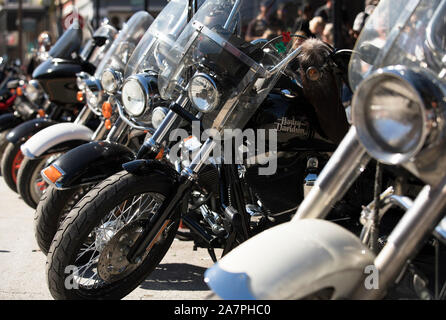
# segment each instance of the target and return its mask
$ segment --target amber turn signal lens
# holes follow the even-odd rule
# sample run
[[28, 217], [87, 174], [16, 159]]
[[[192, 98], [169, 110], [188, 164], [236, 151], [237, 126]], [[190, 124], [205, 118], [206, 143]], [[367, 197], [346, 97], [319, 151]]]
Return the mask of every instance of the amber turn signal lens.
[[161, 160], [163, 158], [164, 154], [164, 149], [163, 147], [157, 155], [155, 159], [156, 160]]
[[103, 103], [102, 108], [102, 113], [104, 117], [104, 118], [109, 119], [112, 117], [112, 113], [113, 113], [112, 107], [110, 102], [107, 101]]
[[84, 101], [84, 96], [82, 91], [78, 91], [77, 94], [77, 101], [82, 102]]
[[20, 87], [18, 87], [17, 90], [17, 94], [20, 96], [24, 95], [23, 94], [23, 89]]
[[112, 128], [112, 124], [110, 119], [106, 119], [105, 122], [105, 126], [107, 130], [110, 130]]
[[14, 94], [12, 95], [16, 94], [16, 90], [15, 89], [12, 89], [10, 90], [11, 94]]
[[38, 115], [41, 117], [45, 117], [46, 115], [45, 111], [42, 109], [38, 109]]
[[44, 174], [47, 179], [52, 182], [55, 183], [63, 174], [52, 165], [43, 170], [42, 174]]

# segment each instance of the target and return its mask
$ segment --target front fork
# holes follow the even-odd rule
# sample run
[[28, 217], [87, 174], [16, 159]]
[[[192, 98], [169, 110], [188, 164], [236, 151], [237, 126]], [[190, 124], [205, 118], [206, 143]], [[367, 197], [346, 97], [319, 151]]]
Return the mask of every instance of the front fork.
[[[446, 205], [446, 176], [437, 186], [425, 186], [416, 199], [392, 232], [389, 237], [386, 244], [376, 257], [374, 263], [379, 276], [379, 284], [378, 289], [367, 289], [362, 283], [358, 284], [357, 290], [350, 299], [379, 299], [384, 297], [389, 286], [395, 282], [403, 270], [408, 260], [412, 258], [432, 233], [443, 217], [443, 209]], [[323, 170], [314, 187], [302, 203], [292, 221], [297, 221], [305, 218], [324, 219], [330, 211], [334, 204], [342, 198], [354, 182], [364, 170], [371, 158], [358, 140], [355, 127], [353, 125], [348, 133]]]

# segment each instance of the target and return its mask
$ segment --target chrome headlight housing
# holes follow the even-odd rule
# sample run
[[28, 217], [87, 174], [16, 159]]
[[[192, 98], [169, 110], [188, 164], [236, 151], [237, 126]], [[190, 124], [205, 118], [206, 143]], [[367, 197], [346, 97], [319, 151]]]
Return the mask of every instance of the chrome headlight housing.
[[208, 113], [212, 111], [219, 105], [220, 99], [220, 93], [216, 83], [213, 78], [208, 75], [204, 74], [196, 74], [190, 81], [188, 89], [189, 98], [194, 106], [197, 110], [203, 113]]
[[37, 80], [30, 80], [27, 85], [25, 91], [28, 98], [32, 101], [34, 101], [38, 99], [40, 95], [41, 91], [39, 83]]
[[77, 86], [79, 90], [84, 91], [87, 85], [86, 82], [90, 77], [86, 72], [81, 72], [77, 74], [77, 76], [76, 80]]
[[122, 100], [124, 108], [128, 114], [132, 116], [137, 117], [143, 114], [147, 108], [151, 108], [151, 92], [150, 77], [145, 74], [137, 74], [130, 77], [126, 79], [122, 88]]
[[85, 81], [85, 87], [83, 91], [84, 91], [86, 99], [87, 104], [90, 108], [97, 109], [101, 107], [99, 104], [100, 104], [102, 97], [102, 89], [101, 85], [98, 80], [93, 77], [92, 77]]
[[434, 76], [421, 71], [415, 71], [399, 65], [378, 70], [363, 81], [356, 91], [353, 100], [353, 106], [352, 115], [359, 139], [370, 155], [381, 162], [394, 165], [402, 164], [409, 161], [416, 156], [427, 143], [436, 124], [439, 108], [443, 103], [442, 94]]
[[153, 110], [152, 115], [152, 125], [154, 129], [158, 129], [158, 128], [166, 117], [169, 110], [167, 108], [163, 107], [157, 107]]
[[102, 74], [101, 79], [101, 84], [104, 90], [107, 94], [112, 95], [116, 93], [122, 84], [123, 78], [122, 73], [121, 73], [110, 68], [105, 70]]

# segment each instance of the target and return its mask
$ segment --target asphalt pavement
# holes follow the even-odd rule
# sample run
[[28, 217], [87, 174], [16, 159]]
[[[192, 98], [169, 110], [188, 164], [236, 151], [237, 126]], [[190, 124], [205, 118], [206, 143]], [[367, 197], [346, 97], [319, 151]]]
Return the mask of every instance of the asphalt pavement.
[[[17, 194], [8, 188], [1, 176], [0, 178], [0, 300], [46, 300], [52, 298], [47, 286], [45, 269], [46, 257], [39, 249], [34, 236], [34, 210], [26, 205]], [[135, 290], [124, 299], [137, 300], [141, 299], [162, 300], [201, 300], [207, 297], [210, 292], [203, 280], [203, 272], [213, 263], [205, 249], [199, 249], [193, 252], [193, 243], [175, 239], [172, 246], [156, 270]]]

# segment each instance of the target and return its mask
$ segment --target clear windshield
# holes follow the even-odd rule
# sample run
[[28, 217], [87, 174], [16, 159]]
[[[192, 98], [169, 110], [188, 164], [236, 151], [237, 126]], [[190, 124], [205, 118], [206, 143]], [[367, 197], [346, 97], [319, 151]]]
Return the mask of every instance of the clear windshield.
[[218, 130], [243, 127], [272, 88], [277, 80], [277, 74], [271, 75], [265, 72], [276, 65], [285, 55], [292, 46], [291, 41], [283, 42], [281, 37], [265, 47], [264, 43], [253, 44], [245, 40], [244, 27], [254, 18], [262, 14], [262, 7], [254, 5], [252, 0], [207, 0], [202, 5], [181, 34], [175, 44], [162, 61], [159, 79], [159, 86], [162, 97], [167, 100], [174, 98], [178, 85], [185, 87], [192, 76], [202, 74], [213, 79], [219, 91], [218, 104], [214, 111], [205, 115], [202, 121], [205, 127], [211, 127]]
[[110, 48], [118, 32], [113, 26], [107, 24], [103, 24], [94, 32], [92, 40], [91, 38], [84, 47], [80, 55], [80, 58], [85, 61], [88, 57], [88, 60], [92, 65], [97, 66], [103, 61], [105, 55]]
[[355, 46], [355, 53], [350, 62], [349, 73], [350, 83], [353, 89], [369, 74], [379, 68], [394, 65], [401, 65], [429, 69], [438, 74], [443, 68], [444, 58], [446, 51], [446, 30], [445, 26], [446, 0], [381, 0], [365, 26]]
[[124, 74], [125, 78], [133, 74], [145, 71], [159, 72], [158, 62], [160, 59], [159, 55], [164, 51], [169, 49], [173, 44], [187, 23], [188, 0], [172, 0], [166, 5], [153, 22], [142, 38], [135, 50], [128, 63]]
[[107, 68], [111, 68], [122, 73], [123, 73], [130, 57], [146, 31], [150, 26], [154, 20], [150, 14], [144, 11], [139, 11], [133, 15], [127, 22], [114, 41], [111, 47], [107, 52], [96, 70], [95, 75], [97, 79], [101, 78], [103, 71]]
[[75, 22], [68, 28], [51, 48], [48, 55], [54, 58], [67, 59], [72, 59], [72, 53], [78, 53], [81, 47], [83, 39], [83, 34], [82, 30], [77, 22]]

